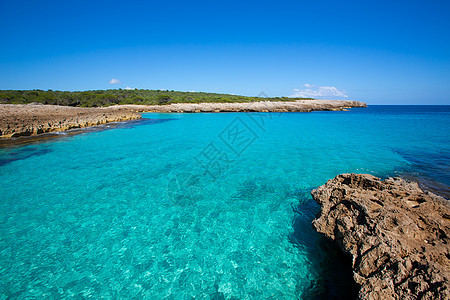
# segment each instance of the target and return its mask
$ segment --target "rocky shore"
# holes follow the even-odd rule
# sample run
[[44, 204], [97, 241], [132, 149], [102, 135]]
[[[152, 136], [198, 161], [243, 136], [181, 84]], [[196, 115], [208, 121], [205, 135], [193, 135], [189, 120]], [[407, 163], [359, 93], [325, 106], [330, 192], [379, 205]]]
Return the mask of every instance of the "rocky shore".
[[76, 128], [80, 128], [94, 126], [108, 123], [141, 118], [140, 113], [124, 108], [118, 107], [92, 108], [86, 108], [62, 106], [50, 105], [40, 105], [30, 104], [24, 105], [2, 104], [0, 107], [0, 138], [6, 138], [27, 136], [58, 131], [63, 131]]
[[448, 200], [420, 189], [416, 183], [405, 181], [399, 178], [389, 178], [383, 181], [371, 175], [349, 174], [342, 174], [329, 181], [324, 185], [312, 191], [312, 195], [316, 202], [321, 205], [321, 213], [313, 222], [314, 228], [319, 232], [336, 241], [342, 250], [351, 255], [355, 280], [361, 287], [359, 293], [359, 299], [450, 299], [450, 206]]
[[143, 112], [156, 112], [179, 113], [218, 112], [300, 112], [323, 111], [339, 111], [354, 107], [367, 107], [367, 104], [362, 102], [349, 100], [296, 100], [298, 101], [274, 102], [268, 101], [258, 102], [236, 103], [201, 103], [197, 104], [193, 103], [178, 103], [167, 105], [152, 105], [148, 106], [138, 105], [124, 105], [121, 107], [127, 107], [133, 110]]
[[11, 138], [27, 136], [92, 126], [115, 122], [142, 118], [140, 112], [194, 113], [199, 112], [306, 112], [322, 110], [341, 110], [352, 107], [366, 107], [366, 103], [355, 101], [321, 100], [300, 100], [302, 101], [279, 102], [225, 103], [204, 103], [196, 104], [181, 103], [165, 105], [120, 105], [107, 107], [89, 108], [32, 104], [23, 105], [5, 104], [0, 104], [0, 138]]

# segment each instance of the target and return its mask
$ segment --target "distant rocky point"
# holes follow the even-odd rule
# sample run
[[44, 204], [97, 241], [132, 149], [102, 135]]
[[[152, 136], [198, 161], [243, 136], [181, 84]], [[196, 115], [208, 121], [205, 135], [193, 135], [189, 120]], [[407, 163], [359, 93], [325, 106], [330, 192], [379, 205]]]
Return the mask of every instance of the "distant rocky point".
[[300, 112], [323, 111], [339, 111], [354, 107], [367, 107], [367, 104], [359, 101], [345, 100], [298, 100], [294, 101], [270, 101], [248, 102], [220, 103], [175, 103], [168, 105], [123, 105], [123, 107], [127, 107], [131, 109], [144, 112], [155, 112], [188, 113], [211, 112]]
[[312, 195], [316, 202], [321, 205], [321, 214], [312, 222], [315, 229], [338, 243], [341, 249], [353, 257], [354, 280], [361, 286], [359, 293], [359, 299], [450, 299], [450, 206], [448, 200], [420, 189], [416, 183], [405, 181], [399, 178], [389, 178], [383, 181], [371, 175], [349, 174], [342, 174], [329, 181], [324, 185], [312, 191]]
[[177, 103], [165, 105], [117, 105], [106, 107], [89, 108], [38, 104], [39, 103], [23, 104], [0, 104], [0, 138], [11, 138], [27, 136], [92, 126], [115, 122], [142, 118], [140, 112], [167, 112], [184, 113], [207, 112], [306, 112], [322, 110], [342, 110], [353, 107], [366, 107], [366, 103], [347, 100], [342, 101], [334, 100], [298, 100], [296, 101], [287, 101], [273, 102], [269, 101], [238, 103]]

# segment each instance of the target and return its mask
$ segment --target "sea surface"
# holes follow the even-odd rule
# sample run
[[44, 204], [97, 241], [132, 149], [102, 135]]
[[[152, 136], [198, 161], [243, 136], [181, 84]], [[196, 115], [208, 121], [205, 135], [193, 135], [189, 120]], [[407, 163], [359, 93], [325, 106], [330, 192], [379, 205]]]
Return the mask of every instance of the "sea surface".
[[0, 298], [25, 299], [47, 298], [224, 299], [347, 299], [355, 294], [349, 260], [338, 252], [334, 245], [312, 229], [311, 223], [320, 208], [311, 198], [310, 191], [338, 174], [347, 172], [368, 173], [381, 177], [402, 176], [414, 179], [442, 195], [449, 195], [450, 175], [450, 106], [370, 106], [343, 112], [286, 113], [144, 114], [145, 119], [83, 131], [79, 135], [61, 134], [59, 138], [27, 145], [0, 149]]

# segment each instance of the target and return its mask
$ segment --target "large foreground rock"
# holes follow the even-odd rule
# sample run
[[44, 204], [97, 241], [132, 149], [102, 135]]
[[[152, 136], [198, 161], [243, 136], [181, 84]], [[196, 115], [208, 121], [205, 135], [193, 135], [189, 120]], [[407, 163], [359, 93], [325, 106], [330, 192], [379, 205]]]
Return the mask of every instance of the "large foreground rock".
[[336, 241], [343, 250], [351, 255], [353, 259], [354, 280], [362, 286], [358, 295], [362, 299], [450, 299], [450, 287], [449, 283], [450, 273], [450, 208], [448, 200], [428, 192], [423, 192], [416, 183], [409, 183], [399, 178], [389, 178], [384, 181], [370, 175], [344, 174], [338, 176], [312, 192], [312, 196], [322, 208], [320, 215], [312, 223], [317, 231]]

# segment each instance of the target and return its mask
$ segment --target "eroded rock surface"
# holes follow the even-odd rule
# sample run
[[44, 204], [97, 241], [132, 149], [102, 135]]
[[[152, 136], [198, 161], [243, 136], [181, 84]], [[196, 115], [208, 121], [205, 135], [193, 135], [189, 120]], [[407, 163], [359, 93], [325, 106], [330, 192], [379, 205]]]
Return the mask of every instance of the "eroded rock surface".
[[311, 192], [316, 202], [321, 205], [321, 213], [313, 222], [314, 228], [319, 232], [336, 241], [343, 250], [351, 255], [353, 259], [354, 280], [362, 286], [358, 294], [361, 299], [450, 299], [450, 206], [448, 200], [420, 189], [416, 183], [405, 181], [399, 178], [389, 178], [383, 181], [371, 175], [343, 174], [329, 181], [324, 185]]
[[48, 105], [41, 105], [29, 104], [25, 105], [3, 104], [0, 107], [0, 137], [5, 138], [27, 136], [57, 131], [63, 131], [75, 128], [80, 128], [93, 126], [108, 123], [141, 118], [140, 113], [124, 108], [117, 107], [93, 108], [88, 108]]

